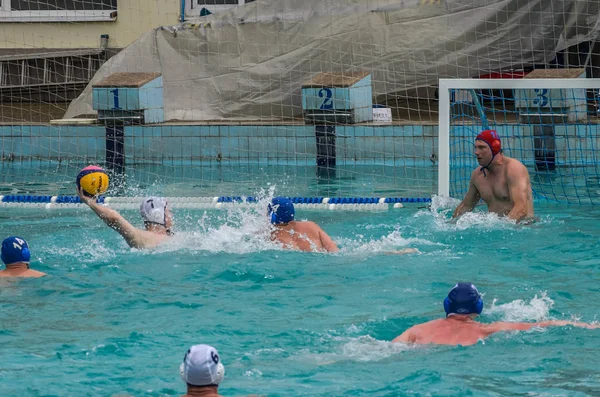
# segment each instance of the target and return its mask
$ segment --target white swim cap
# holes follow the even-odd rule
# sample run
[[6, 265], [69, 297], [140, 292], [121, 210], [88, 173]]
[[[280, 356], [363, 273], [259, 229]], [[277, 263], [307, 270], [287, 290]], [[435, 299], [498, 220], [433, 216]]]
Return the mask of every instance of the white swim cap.
[[157, 197], [149, 197], [143, 201], [140, 206], [140, 214], [144, 221], [161, 225], [166, 227], [166, 212], [167, 202], [165, 199]]
[[183, 362], [180, 366], [180, 373], [183, 380], [188, 384], [194, 386], [200, 386], [219, 385], [223, 379], [225, 370], [223, 365], [220, 360], [217, 350], [209, 345], [200, 344], [192, 346], [186, 353], [184, 357]]

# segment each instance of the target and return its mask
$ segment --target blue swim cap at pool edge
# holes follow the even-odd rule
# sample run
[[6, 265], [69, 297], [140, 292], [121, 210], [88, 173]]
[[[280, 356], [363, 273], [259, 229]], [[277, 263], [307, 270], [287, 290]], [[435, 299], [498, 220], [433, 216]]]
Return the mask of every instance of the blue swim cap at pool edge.
[[30, 251], [27, 242], [23, 239], [19, 237], [14, 236], [6, 238], [2, 243], [1, 252], [1, 258], [4, 264], [8, 265], [14, 263], [22, 262], [29, 263], [30, 261]]
[[460, 314], [464, 315], [469, 314], [481, 314], [484, 303], [476, 287], [471, 283], [458, 282], [450, 291], [444, 301], [444, 307], [447, 317], [452, 314]]
[[288, 223], [294, 220], [295, 215], [295, 211], [294, 206], [291, 200], [285, 197], [274, 197], [268, 207], [268, 214], [270, 215], [270, 219], [271, 223], [276, 225], [281, 224]]

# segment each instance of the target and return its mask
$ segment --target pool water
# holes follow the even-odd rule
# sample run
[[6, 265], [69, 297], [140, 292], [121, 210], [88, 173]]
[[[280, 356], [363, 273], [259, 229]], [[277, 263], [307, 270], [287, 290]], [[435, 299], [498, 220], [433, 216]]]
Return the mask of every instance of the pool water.
[[[568, 327], [497, 334], [471, 347], [393, 345], [389, 341], [413, 325], [443, 316], [442, 300], [456, 281], [473, 281], [484, 295], [483, 322], [564, 319], [598, 320], [600, 293], [598, 281], [600, 238], [599, 207], [535, 205], [540, 221], [530, 226], [515, 225], [484, 213], [468, 214], [455, 224], [445, 222], [454, 203], [436, 200], [431, 210], [415, 206], [383, 212], [298, 211], [298, 217], [317, 221], [342, 247], [339, 254], [304, 253], [280, 250], [266, 239], [268, 228], [261, 205], [247, 209], [213, 210], [175, 210], [177, 233], [174, 240], [152, 251], [130, 250], [118, 234], [104, 225], [89, 209], [0, 210], [1, 235], [21, 235], [30, 242], [33, 268], [48, 273], [48, 277], [15, 281], [0, 280], [0, 396], [177, 396], [186, 393], [178, 369], [187, 347], [202, 342], [217, 347], [227, 371], [219, 392], [225, 396], [450, 396], [600, 396], [600, 331]], [[417, 248], [421, 253], [398, 256], [388, 252], [408, 247]], [[133, 209], [122, 214], [140, 227], [139, 215]]]
[[[282, 195], [312, 197], [429, 197], [437, 191], [437, 166], [419, 167], [399, 167], [381, 164], [361, 165], [338, 165], [335, 169], [296, 164], [276, 165], [258, 163], [252, 164], [188, 165], [139, 165], [126, 167], [125, 177], [111, 175], [111, 181], [107, 196], [125, 196], [155, 194], [172, 197], [251, 196], [275, 186]], [[0, 195], [20, 195], [25, 194], [48, 195], [74, 195], [76, 174], [88, 163], [6, 163], [0, 162]]]

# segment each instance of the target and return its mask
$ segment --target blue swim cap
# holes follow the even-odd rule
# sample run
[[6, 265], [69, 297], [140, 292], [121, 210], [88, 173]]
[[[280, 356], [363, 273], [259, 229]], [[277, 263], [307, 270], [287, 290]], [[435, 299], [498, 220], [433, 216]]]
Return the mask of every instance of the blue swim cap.
[[476, 287], [471, 283], [466, 283], [460, 282], [453, 287], [444, 301], [444, 307], [447, 317], [451, 314], [481, 314], [483, 307], [483, 301]]
[[295, 212], [294, 206], [291, 200], [285, 197], [274, 197], [268, 207], [268, 214], [270, 218], [271, 223], [276, 225], [281, 224], [287, 223], [294, 220]]
[[19, 237], [14, 236], [6, 238], [2, 243], [1, 252], [1, 258], [5, 265], [20, 262], [30, 263], [30, 253], [29, 248], [27, 242], [23, 239]]

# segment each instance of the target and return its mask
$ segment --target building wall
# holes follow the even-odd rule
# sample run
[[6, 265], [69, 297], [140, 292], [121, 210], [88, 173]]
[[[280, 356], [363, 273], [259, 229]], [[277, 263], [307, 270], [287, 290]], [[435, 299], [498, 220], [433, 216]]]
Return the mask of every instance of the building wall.
[[0, 48], [96, 48], [100, 46], [100, 36], [107, 33], [110, 37], [108, 46], [120, 48], [127, 46], [149, 30], [160, 26], [177, 24], [179, 20], [180, 8], [180, 0], [119, 0], [117, 5], [118, 13], [117, 19], [113, 22], [45, 23], [0, 23]]

